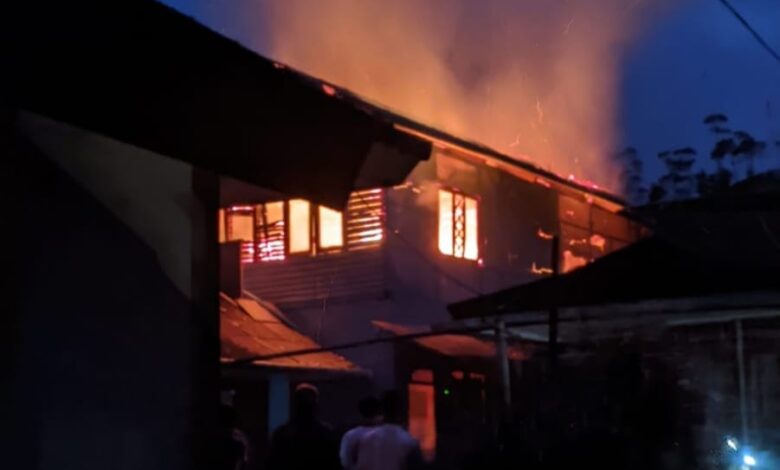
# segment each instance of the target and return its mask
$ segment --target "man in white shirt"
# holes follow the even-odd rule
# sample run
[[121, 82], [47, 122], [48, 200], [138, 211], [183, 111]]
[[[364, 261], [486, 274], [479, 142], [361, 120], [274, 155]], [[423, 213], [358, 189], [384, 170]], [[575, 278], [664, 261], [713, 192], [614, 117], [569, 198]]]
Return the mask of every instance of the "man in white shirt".
[[360, 425], [348, 431], [342, 439], [340, 449], [340, 458], [342, 466], [348, 470], [352, 470], [357, 468], [358, 456], [358, 449], [360, 441], [367, 432], [381, 425], [383, 420], [381, 404], [375, 397], [367, 397], [359, 401], [358, 407], [363, 422]]
[[378, 420], [373, 420], [371, 425], [363, 427], [350, 438], [351, 447], [349, 466], [345, 465], [348, 470], [415, 470], [422, 467], [422, 459], [419, 444], [403, 427], [398, 424], [398, 400], [396, 394], [392, 392], [385, 394]]
[[363, 434], [358, 443], [357, 458], [354, 470], [409, 470], [417, 467], [417, 464], [421, 461], [418, 443], [407, 431], [397, 424], [387, 423], [367, 429]]

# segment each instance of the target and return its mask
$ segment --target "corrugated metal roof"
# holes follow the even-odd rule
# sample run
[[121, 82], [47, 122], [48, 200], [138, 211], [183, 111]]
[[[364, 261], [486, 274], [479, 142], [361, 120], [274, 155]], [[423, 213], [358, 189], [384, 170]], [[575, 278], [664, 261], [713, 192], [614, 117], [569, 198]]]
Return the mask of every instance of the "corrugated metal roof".
[[[681, 248], [657, 236], [653, 236], [605, 256], [590, 264], [566, 274], [539, 280], [449, 305], [449, 310], [455, 319], [472, 318], [532, 311], [542, 311], [557, 308], [636, 303], [649, 300], [666, 300], [763, 291], [776, 292], [780, 286], [776, 268], [744, 264], [736, 265], [716, 258], [708, 251], [705, 255]], [[720, 245], [724, 251], [731, 248], [726, 239], [721, 241]]]
[[[495, 342], [468, 335], [447, 333], [439, 335], [419, 338], [414, 340], [417, 344], [442, 355], [453, 357], [471, 357], [488, 358], [496, 356], [496, 346]], [[396, 335], [405, 335], [422, 332], [423, 328], [415, 328], [382, 321], [373, 321], [372, 324], [381, 330], [390, 332]], [[522, 348], [515, 346], [510, 346], [508, 350], [510, 359], [519, 360], [527, 358], [527, 354]]]
[[[220, 302], [220, 321], [221, 355], [223, 361], [227, 361], [256, 356], [263, 356], [320, 347], [317, 343], [281, 320], [271, 309], [254, 299], [245, 297], [233, 299], [221, 293]], [[310, 369], [337, 371], [359, 371], [358, 367], [341, 356], [330, 352], [322, 352], [296, 356], [292, 356], [252, 362], [256, 365], [283, 368]]]

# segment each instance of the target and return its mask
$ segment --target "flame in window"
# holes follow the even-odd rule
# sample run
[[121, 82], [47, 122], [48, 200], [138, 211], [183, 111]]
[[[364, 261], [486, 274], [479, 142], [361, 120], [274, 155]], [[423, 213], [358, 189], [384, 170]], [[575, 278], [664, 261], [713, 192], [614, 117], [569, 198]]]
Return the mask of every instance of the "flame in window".
[[472, 260], [477, 260], [478, 256], [478, 215], [477, 200], [470, 198], [466, 198], [466, 233], [464, 258]]
[[479, 257], [478, 238], [478, 203], [476, 199], [461, 194], [446, 190], [439, 190], [438, 248], [442, 254], [476, 261]]
[[285, 230], [284, 203], [280, 201], [267, 203], [256, 206], [256, 219], [257, 223], [256, 242], [257, 250], [256, 257], [261, 261], [277, 261], [285, 259]]
[[343, 236], [343, 217], [341, 212], [321, 206], [318, 208], [319, 226], [319, 247], [325, 249], [343, 246], [344, 241]]
[[306, 253], [311, 251], [311, 210], [309, 201], [299, 199], [293, 199], [289, 201], [289, 249], [290, 253]]
[[379, 188], [352, 192], [345, 212], [321, 206], [314, 206], [308, 201], [302, 199], [268, 202], [255, 205], [238, 205], [219, 210], [218, 219], [219, 239], [221, 243], [235, 241], [241, 242], [241, 258], [244, 263], [260, 261], [280, 261], [286, 259], [288, 254], [309, 254], [314, 255], [318, 252], [328, 252], [341, 251], [344, 246], [349, 251], [372, 249], [380, 246], [385, 236], [385, 221], [384, 190]]
[[353, 192], [348, 200], [346, 221], [346, 243], [348, 251], [355, 251], [375, 248], [379, 246], [384, 238], [385, 213], [384, 204], [384, 193], [382, 189], [372, 189]]
[[226, 237], [226, 241], [236, 241], [241, 242], [241, 261], [244, 263], [252, 262], [255, 256], [254, 243], [254, 215], [252, 206], [234, 206], [227, 209], [226, 214], [226, 227], [225, 231]]
[[442, 254], [449, 255], [453, 255], [453, 195], [450, 191], [440, 190], [439, 195], [439, 249]]

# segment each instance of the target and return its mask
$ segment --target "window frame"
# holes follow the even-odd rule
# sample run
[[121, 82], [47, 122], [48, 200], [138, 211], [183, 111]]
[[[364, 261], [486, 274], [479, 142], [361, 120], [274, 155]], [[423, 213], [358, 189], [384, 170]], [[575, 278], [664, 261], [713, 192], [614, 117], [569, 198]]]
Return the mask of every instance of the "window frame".
[[[251, 252], [251, 257], [246, 255], [242, 256], [242, 261], [247, 263], [283, 261], [290, 258], [311, 257], [333, 254], [343, 253], [351, 251], [348, 237], [349, 209], [348, 204], [343, 210], [337, 210], [299, 198], [282, 199], [246, 204], [239, 204], [218, 208], [218, 229], [221, 243], [228, 243], [232, 242], [251, 245], [242, 251]], [[260, 229], [257, 213], [261, 205], [265, 211], [268, 205], [281, 203], [284, 226], [284, 259], [260, 259], [258, 245], [261, 240], [257, 237]], [[308, 249], [295, 252], [291, 252], [291, 241], [294, 224], [291, 224], [291, 201], [305, 201], [308, 206], [307, 231]], [[232, 226], [230, 219], [234, 212], [239, 212], [238, 208], [251, 208], [252, 222], [252, 241], [246, 241], [233, 239]], [[323, 247], [323, 219], [319, 213], [323, 210], [333, 211], [340, 216], [340, 245]], [[381, 234], [375, 246], [379, 246], [384, 242], [385, 224], [384, 219], [380, 214]], [[380, 202], [384, 207], [384, 195]], [[376, 189], [382, 192], [382, 187]]]
[[[470, 262], [478, 263], [481, 258], [481, 246], [479, 237], [481, 224], [480, 215], [481, 200], [479, 196], [469, 194], [459, 189], [445, 186], [438, 187], [437, 197], [436, 216], [436, 243], [439, 254], [445, 257]], [[451, 240], [449, 245], [451, 252], [445, 252], [442, 248], [442, 208], [441, 197], [442, 193], [448, 193], [451, 195], [450, 220], [449, 227]], [[468, 211], [469, 201], [473, 201], [475, 210], [475, 233], [473, 237], [474, 247], [476, 252], [473, 258], [468, 256], [469, 251], [470, 231], [468, 230], [469, 220]], [[457, 199], [462, 198], [463, 221], [462, 252], [458, 255], [458, 232], [456, 229]]]

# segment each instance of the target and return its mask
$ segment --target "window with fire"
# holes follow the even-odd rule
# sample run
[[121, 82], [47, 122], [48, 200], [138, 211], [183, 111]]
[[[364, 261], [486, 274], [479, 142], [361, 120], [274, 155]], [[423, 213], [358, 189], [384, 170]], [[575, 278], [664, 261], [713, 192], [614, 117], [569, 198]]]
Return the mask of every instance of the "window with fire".
[[442, 254], [458, 258], [477, 261], [479, 257], [478, 228], [478, 203], [477, 199], [452, 190], [440, 189], [438, 196], [439, 207], [438, 230], [438, 248]]
[[290, 256], [304, 255], [308, 256], [376, 248], [382, 243], [384, 236], [384, 195], [381, 189], [352, 192], [344, 213], [300, 199], [268, 202], [262, 204], [227, 207], [219, 211], [219, 242], [241, 242], [241, 255], [243, 263], [281, 261]]

